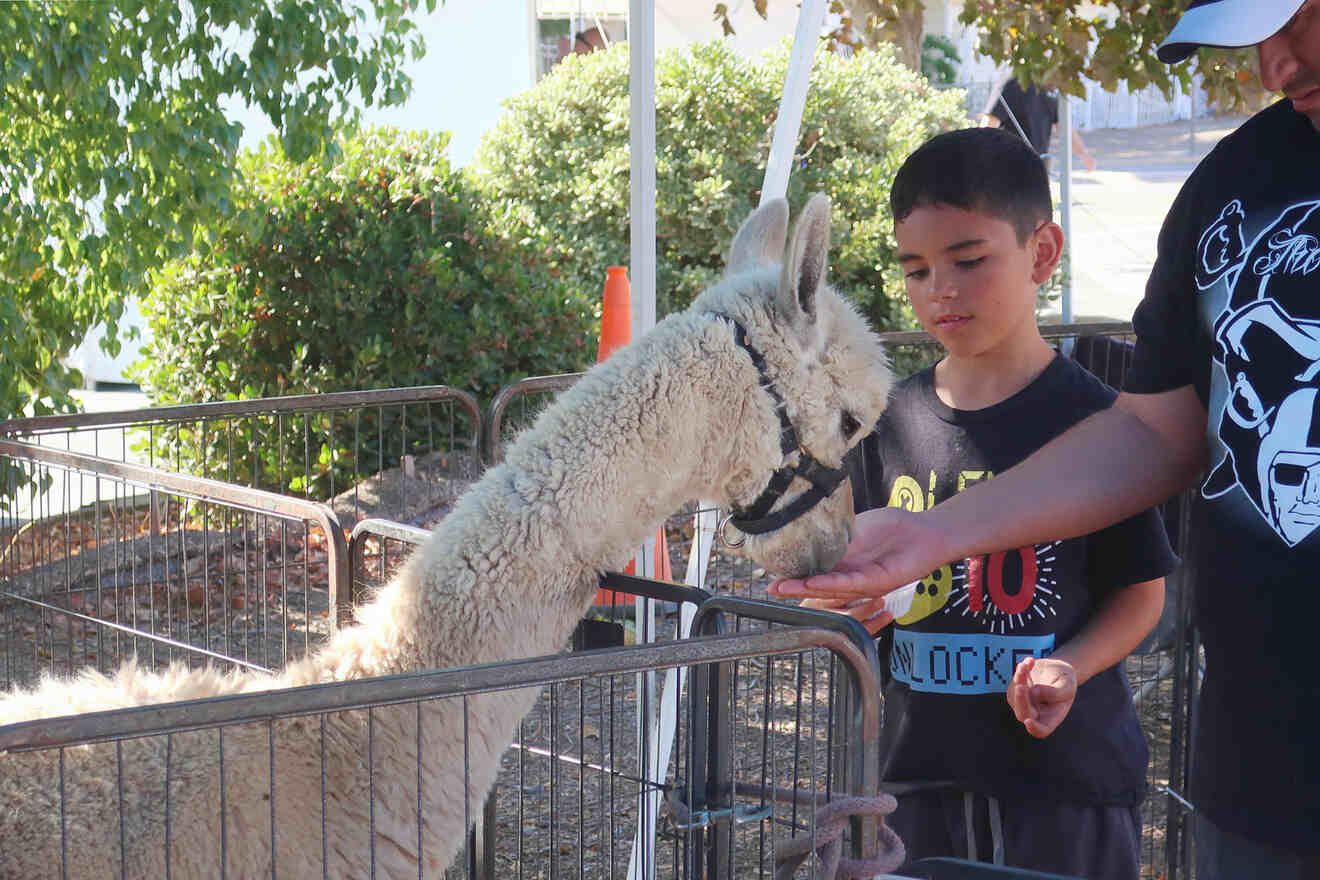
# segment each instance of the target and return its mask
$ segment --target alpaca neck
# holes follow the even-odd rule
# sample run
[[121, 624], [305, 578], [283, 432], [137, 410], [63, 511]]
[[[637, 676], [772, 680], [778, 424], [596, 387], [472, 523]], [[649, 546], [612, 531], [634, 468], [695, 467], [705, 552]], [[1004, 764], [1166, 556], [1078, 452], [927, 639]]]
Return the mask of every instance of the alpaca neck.
[[[583, 568], [599, 570], [621, 566], [657, 524], [685, 503], [702, 497], [723, 500], [719, 477], [729, 471], [733, 440], [712, 445], [710, 437], [732, 438], [738, 428], [736, 408], [731, 411], [730, 399], [744, 396], [733, 392], [753, 385], [755, 372], [748, 361], [749, 376], [700, 375], [714, 369], [708, 359], [678, 362], [668, 354], [679, 335], [690, 337], [694, 331], [688, 322], [667, 322], [584, 377], [579, 385], [564, 394], [556, 411], [511, 450], [507, 462], [515, 471], [520, 496], [530, 494], [522, 487], [536, 485], [536, 497], [545, 502], [544, 515], [556, 517]], [[574, 460], [564, 461], [566, 450], [573, 450]]]
[[[749, 359], [708, 358], [694, 340], [704, 329], [687, 316], [671, 319], [588, 374], [564, 394], [507, 451], [505, 463], [491, 470], [462, 498], [400, 576], [358, 613], [359, 625], [341, 633], [318, 659], [318, 680], [352, 677], [349, 666], [370, 667], [364, 675], [494, 661], [559, 652], [594, 595], [600, 571], [621, 569], [656, 525], [686, 502], [702, 497], [724, 502], [722, 480], [746, 454], [740, 432], [774, 432], [770, 424], [748, 424], [747, 413], [757, 375]], [[733, 377], [720, 364], [739, 364]], [[761, 420], [774, 418], [760, 405]]]

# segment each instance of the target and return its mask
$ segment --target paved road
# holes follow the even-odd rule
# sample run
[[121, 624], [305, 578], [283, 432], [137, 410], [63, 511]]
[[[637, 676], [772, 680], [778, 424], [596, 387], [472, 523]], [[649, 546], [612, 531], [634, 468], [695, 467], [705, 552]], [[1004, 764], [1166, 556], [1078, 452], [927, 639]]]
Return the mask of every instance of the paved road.
[[1184, 180], [1215, 143], [1241, 123], [1245, 117], [1221, 117], [1131, 129], [1100, 129], [1082, 133], [1097, 161], [1097, 170], [1089, 173], [1075, 163], [1073, 183], [1072, 211], [1073, 317], [1103, 317], [1128, 320], [1142, 295], [1146, 279], [1155, 259], [1156, 239], [1164, 217]]

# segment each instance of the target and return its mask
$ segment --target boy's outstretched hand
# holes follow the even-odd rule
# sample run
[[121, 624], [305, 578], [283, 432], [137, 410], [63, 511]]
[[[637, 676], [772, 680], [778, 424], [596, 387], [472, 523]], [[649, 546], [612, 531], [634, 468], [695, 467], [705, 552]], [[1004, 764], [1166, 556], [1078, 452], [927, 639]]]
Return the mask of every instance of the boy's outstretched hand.
[[1066, 717], [1072, 706], [1078, 687], [1075, 670], [1068, 662], [1052, 658], [1037, 658], [1027, 657], [1018, 664], [1007, 690], [1007, 700], [1017, 719], [1023, 723], [1028, 733], [1037, 738], [1044, 738], [1050, 735]]
[[852, 599], [881, 596], [914, 580], [924, 577], [953, 558], [946, 554], [944, 536], [930, 526], [926, 516], [891, 507], [866, 510], [856, 516], [852, 539], [843, 558], [831, 572], [800, 579], [781, 580], [770, 585], [770, 595], [785, 598], [826, 599]]

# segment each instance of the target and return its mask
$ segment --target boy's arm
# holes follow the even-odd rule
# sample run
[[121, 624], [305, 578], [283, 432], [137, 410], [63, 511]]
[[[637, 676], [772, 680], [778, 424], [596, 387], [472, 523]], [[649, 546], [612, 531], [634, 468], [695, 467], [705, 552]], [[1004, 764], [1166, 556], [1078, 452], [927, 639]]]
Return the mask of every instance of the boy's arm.
[[951, 560], [1090, 533], [1155, 505], [1191, 483], [1204, 466], [1207, 453], [1205, 437], [1206, 411], [1191, 385], [1156, 394], [1120, 394], [1115, 405], [1088, 418], [1049, 443], [1021, 463], [919, 514], [909, 513], [893, 507], [859, 514], [847, 554], [832, 573], [774, 584], [771, 593], [786, 597], [847, 598], [882, 595], [926, 574]]
[[1006, 694], [1007, 700], [1016, 717], [1033, 737], [1048, 737], [1068, 715], [1080, 686], [1100, 672], [1122, 661], [1158, 623], [1164, 600], [1164, 578], [1129, 585], [1113, 594], [1103, 603], [1095, 616], [1073, 637], [1044, 659], [1025, 658], [1016, 668]]
[[1070, 663], [1076, 673], [1079, 686], [1099, 673], [1123, 660], [1157, 624], [1163, 607], [1165, 592], [1165, 578], [1151, 580], [1130, 585], [1109, 596], [1096, 613], [1077, 634], [1055, 650], [1050, 658]]

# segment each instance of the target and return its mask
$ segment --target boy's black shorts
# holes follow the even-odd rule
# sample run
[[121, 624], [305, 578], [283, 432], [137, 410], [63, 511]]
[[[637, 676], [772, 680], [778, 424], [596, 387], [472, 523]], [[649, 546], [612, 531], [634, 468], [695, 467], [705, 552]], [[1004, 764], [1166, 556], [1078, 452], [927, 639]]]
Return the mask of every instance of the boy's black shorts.
[[[898, 810], [885, 820], [904, 842], [908, 860], [942, 856], [993, 863], [996, 840], [1001, 844], [1003, 865], [1095, 880], [1138, 880], [1140, 873], [1141, 816], [1138, 807], [1099, 807], [1061, 803], [1004, 801], [951, 789], [898, 794]], [[967, 814], [970, 809], [973, 840], [969, 842]]]

